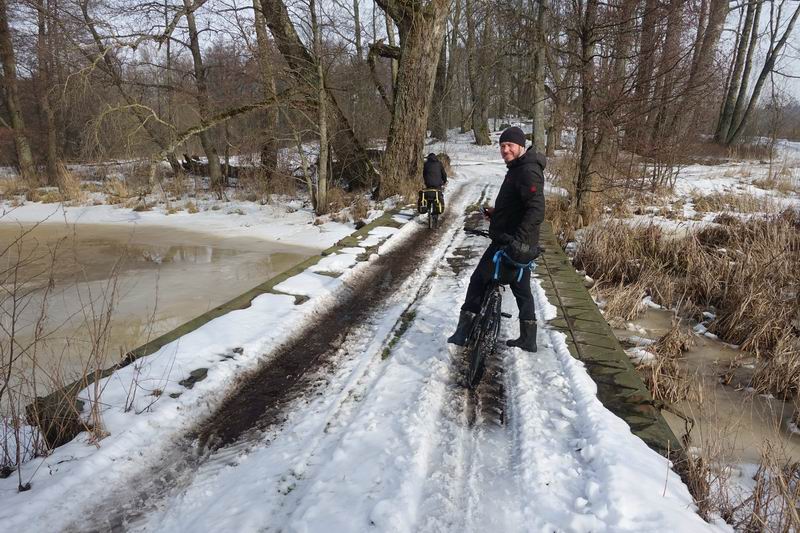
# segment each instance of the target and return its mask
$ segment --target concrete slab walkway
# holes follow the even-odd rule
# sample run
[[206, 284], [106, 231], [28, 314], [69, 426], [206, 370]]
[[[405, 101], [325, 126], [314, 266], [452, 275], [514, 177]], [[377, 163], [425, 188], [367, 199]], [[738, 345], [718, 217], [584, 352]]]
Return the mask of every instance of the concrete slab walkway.
[[583, 362], [598, 388], [598, 397], [605, 407], [627, 422], [633, 433], [641, 438], [653, 449], [666, 456], [680, 449], [681, 445], [665, 421], [646, 387], [586, 288], [583, 277], [578, 274], [556, 240], [549, 224], [542, 225], [541, 243], [545, 251], [537, 266], [537, 272], [549, 300], [557, 309], [557, 317], [549, 324], [566, 334], [568, 347], [572, 356]]

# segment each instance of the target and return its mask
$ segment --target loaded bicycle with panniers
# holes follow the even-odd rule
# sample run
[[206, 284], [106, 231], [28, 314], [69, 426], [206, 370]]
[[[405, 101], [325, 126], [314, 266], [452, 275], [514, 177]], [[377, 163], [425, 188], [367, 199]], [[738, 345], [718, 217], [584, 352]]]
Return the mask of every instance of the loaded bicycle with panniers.
[[418, 192], [418, 212], [421, 214], [427, 214], [427, 222], [430, 229], [437, 229], [439, 217], [443, 212], [444, 208], [444, 200], [442, 190], [438, 188], [426, 188]]

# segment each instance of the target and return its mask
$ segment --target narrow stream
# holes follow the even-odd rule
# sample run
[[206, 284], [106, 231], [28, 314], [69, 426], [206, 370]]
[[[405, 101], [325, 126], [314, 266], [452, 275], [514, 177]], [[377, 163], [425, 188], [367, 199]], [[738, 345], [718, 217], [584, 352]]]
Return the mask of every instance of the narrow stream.
[[223, 303], [315, 254], [316, 250], [251, 238], [215, 236], [197, 232], [160, 227], [141, 227], [89, 224], [83, 225], [43, 224], [34, 228], [0, 223], [0, 283], [4, 292], [0, 296], [0, 366], [6, 369], [10, 359], [14, 358], [12, 377], [8, 381], [18, 397], [44, 394], [74, 379], [87, 368], [111, 366], [124, 353]]
[[[742, 385], [722, 385], [720, 375], [729, 369], [729, 363], [746, 355], [724, 343], [704, 336], [694, 336], [695, 344], [685, 353], [681, 363], [698, 382], [700, 394], [698, 400], [681, 402], [675, 406], [680, 412], [695, 419], [696, 423], [691, 432], [691, 445], [713, 448], [725, 463], [759, 463], [763, 448], [768, 445], [786, 459], [800, 461], [800, 435], [794, 435], [787, 428], [795, 407], [791, 404], [767, 395], [756, 394]], [[637, 335], [656, 340], [671, 328], [672, 313], [662, 310], [648, 309], [645, 315], [632, 323], [643, 330], [638, 332], [616, 330], [617, 337], [622, 339]], [[680, 437], [686, 433], [683, 419], [665, 410], [664, 415], [675, 434]]]

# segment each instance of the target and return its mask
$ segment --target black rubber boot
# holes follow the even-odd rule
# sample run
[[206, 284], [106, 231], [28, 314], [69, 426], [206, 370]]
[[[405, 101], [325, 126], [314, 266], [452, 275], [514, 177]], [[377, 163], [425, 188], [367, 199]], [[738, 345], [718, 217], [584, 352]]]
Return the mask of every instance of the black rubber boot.
[[449, 343], [461, 346], [465, 346], [468, 338], [473, 321], [476, 315], [469, 311], [461, 310], [457, 327], [456, 332], [446, 340]]
[[511, 347], [517, 347], [529, 352], [536, 352], [537, 350], [536, 338], [537, 328], [537, 324], [535, 320], [520, 320], [520, 338], [512, 340], [507, 340], [506, 344]]

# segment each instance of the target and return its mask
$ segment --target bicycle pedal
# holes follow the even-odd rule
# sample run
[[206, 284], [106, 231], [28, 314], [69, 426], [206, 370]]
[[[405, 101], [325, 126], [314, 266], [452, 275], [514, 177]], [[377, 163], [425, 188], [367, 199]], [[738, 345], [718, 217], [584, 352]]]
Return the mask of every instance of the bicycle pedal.
[[513, 316], [509, 313], [505, 312], [501, 312], [501, 316], [506, 318], [510, 318]]

